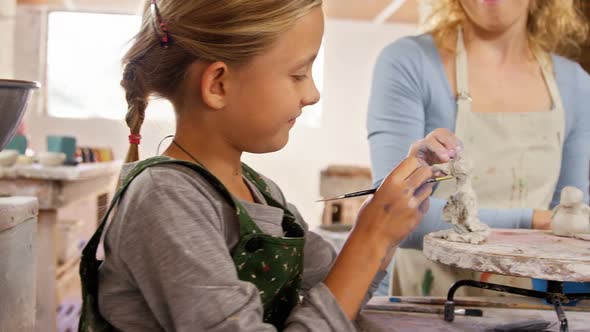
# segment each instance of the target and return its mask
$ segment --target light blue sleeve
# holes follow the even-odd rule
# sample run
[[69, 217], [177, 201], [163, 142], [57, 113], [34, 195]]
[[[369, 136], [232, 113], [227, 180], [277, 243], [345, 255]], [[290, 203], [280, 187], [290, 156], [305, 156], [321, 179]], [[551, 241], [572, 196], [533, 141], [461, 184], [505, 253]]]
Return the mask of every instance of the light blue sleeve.
[[[566, 81], [558, 80], [565, 89], [559, 93], [562, 93], [568, 128], [564, 143], [562, 159], [562, 166], [558, 182], [551, 205], [553, 207], [559, 204], [561, 190], [567, 186], [573, 186], [581, 189], [584, 193], [585, 202], [588, 203], [589, 199], [590, 149], [590, 101], [588, 97], [590, 94], [590, 77], [582, 68], [579, 64], [573, 64], [575, 73], [571, 75], [566, 75], [559, 77], [562, 72], [556, 72], [558, 79], [562, 78]], [[556, 71], [562, 67], [557, 67], [560, 63], [556, 63]]]
[[373, 179], [376, 185], [382, 181], [392, 169], [405, 158], [412, 143], [424, 137], [425, 129], [425, 111], [423, 97], [424, 93], [419, 79], [423, 74], [420, 62], [416, 60], [412, 61], [408, 54], [414, 54], [415, 58], [419, 57], [420, 51], [415, 43], [408, 39], [401, 39], [383, 49], [377, 60], [373, 73], [373, 78], [369, 102], [367, 124]]
[[[367, 126], [374, 186], [378, 186], [392, 169], [405, 158], [411, 144], [425, 136], [427, 120], [431, 111], [427, 93], [445, 93], [445, 87], [432, 87], [430, 92], [426, 91], [428, 81], [435, 73], [424, 65], [428, 55], [422, 51], [417, 43], [410, 38], [403, 38], [388, 46], [381, 52], [374, 68], [372, 85], [368, 109]], [[401, 247], [421, 249], [423, 236], [431, 232], [451, 227], [440, 218], [446, 201], [432, 198], [429, 210], [418, 227], [402, 242]], [[508, 209], [504, 210], [480, 209], [479, 214], [481, 219], [494, 228], [531, 228], [533, 209]], [[447, 116], [447, 121], [438, 127], [455, 122]]]

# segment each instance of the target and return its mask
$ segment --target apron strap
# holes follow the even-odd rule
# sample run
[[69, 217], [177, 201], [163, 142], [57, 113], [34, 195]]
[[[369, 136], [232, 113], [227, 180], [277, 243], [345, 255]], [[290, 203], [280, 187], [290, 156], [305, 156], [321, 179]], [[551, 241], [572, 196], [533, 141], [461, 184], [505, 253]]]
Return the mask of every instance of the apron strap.
[[536, 48], [533, 52], [541, 68], [543, 76], [545, 81], [552, 100], [552, 111], [563, 111], [563, 105], [562, 101], [551, 64], [551, 55]]
[[[565, 114], [558, 114], [560, 113], [564, 113], [564, 107], [559, 90], [557, 84], [555, 75], [551, 65], [551, 56], [550, 54], [537, 49], [534, 53], [541, 67], [542, 73], [551, 97], [552, 101], [552, 112], [558, 112], [557, 117], [558, 115], [562, 120]], [[565, 142], [564, 137], [560, 136], [559, 139], [562, 149]], [[565, 134], [565, 122], [563, 122], [560, 132]]]
[[460, 25], [458, 29], [455, 64], [456, 64], [456, 74], [457, 94], [456, 99], [459, 112], [464, 111], [471, 111], [471, 105], [472, 99], [469, 90], [468, 61], [467, 53], [465, 48], [462, 28]]
[[123, 194], [125, 192], [132, 180], [144, 170], [149, 167], [155, 165], [166, 162], [169, 158], [157, 156], [143, 161], [138, 164], [128, 175], [122, 182], [111, 202], [97, 229], [82, 251], [82, 260], [87, 259], [94, 261], [96, 257], [96, 253], [105, 227], [110, 214]]
[[[170, 164], [175, 164], [187, 167], [195, 171], [201, 175], [223, 196], [225, 200], [235, 208], [240, 222], [240, 237], [256, 233], [263, 233], [248, 215], [245, 209], [238, 200], [234, 198], [220, 181], [212, 174], [202, 167], [194, 163], [173, 159], [163, 156], [157, 156], [145, 160], [139, 163], [122, 182], [117, 192], [113, 198], [98, 228], [85, 247], [82, 252], [82, 258], [87, 257], [95, 260], [97, 250], [105, 227], [112, 211], [133, 180], [142, 172], [146, 169], [157, 165]], [[269, 187], [260, 176], [255, 171], [245, 164], [242, 165], [244, 175], [248, 180], [252, 181], [257, 188], [263, 194], [269, 205], [283, 209], [285, 216], [283, 219], [283, 230], [288, 233], [295, 228], [301, 230], [298, 225], [294, 225], [296, 218], [288, 209], [271, 197]]]
[[244, 163], [242, 163], [242, 171], [244, 176], [249, 180], [254, 183], [262, 194], [269, 205], [275, 207], [282, 209], [284, 212], [284, 216], [282, 222], [282, 226], [284, 233], [291, 237], [300, 237], [304, 236], [302, 229], [296, 222], [296, 217], [287, 207], [273, 198], [271, 194], [270, 188], [268, 185], [257, 172]]

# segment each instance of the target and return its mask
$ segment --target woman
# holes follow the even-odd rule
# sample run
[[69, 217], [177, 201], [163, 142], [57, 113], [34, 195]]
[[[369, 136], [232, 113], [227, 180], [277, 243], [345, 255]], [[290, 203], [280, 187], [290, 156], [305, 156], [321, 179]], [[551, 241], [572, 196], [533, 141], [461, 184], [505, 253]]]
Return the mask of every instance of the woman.
[[[446, 0], [434, 2], [429, 23], [433, 26], [429, 33], [396, 41], [384, 49], [375, 67], [367, 124], [375, 184], [379, 184], [390, 168], [401, 160], [411, 142], [421, 138], [433, 128], [441, 127], [453, 130], [475, 162], [474, 186], [480, 203], [480, 219], [495, 228], [523, 228], [550, 229], [550, 208], [557, 204], [562, 187], [573, 186], [583, 190], [588, 201], [588, 173], [590, 130], [590, 103], [586, 97], [590, 92], [590, 78], [578, 64], [556, 54], [565, 50], [575, 50], [586, 37], [587, 27], [576, 11], [572, 0]], [[429, 262], [417, 249], [421, 249], [423, 236], [429, 232], [450, 227], [441, 218], [442, 208], [453, 187], [441, 183], [434, 192], [430, 210], [421, 224], [402, 245], [406, 248], [396, 252], [392, 291], [400, 295], [444, 295], [455, 279], [474, 278], [503, 283], [508, 282], [493, 276], [475, 274]], [[528, 279], [514, 280], [508, 284], [531, 287]], [[462, 294], [479, 295], [479, 290], [469, 289]]]

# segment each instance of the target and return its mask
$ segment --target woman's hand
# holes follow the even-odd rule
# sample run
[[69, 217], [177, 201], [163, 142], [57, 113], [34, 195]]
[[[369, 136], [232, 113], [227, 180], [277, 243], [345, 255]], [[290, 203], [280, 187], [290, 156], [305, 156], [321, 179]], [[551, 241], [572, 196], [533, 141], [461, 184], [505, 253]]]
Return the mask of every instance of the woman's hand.
[[544, 210], [534, 210], [533, 213], [533, 217], [531, 227], [532, 229], [545, 230], [549, 230], [551, 229], [552, 219], [552, 211]]
[[451, 160], [462, 148], [462, 143], [449, 129], [440, 128], [433, 131], [423, 139], [418, 141], [411, 146], [407, 157], [415, 157], [427, 164], [430, 165], [445, 163]]

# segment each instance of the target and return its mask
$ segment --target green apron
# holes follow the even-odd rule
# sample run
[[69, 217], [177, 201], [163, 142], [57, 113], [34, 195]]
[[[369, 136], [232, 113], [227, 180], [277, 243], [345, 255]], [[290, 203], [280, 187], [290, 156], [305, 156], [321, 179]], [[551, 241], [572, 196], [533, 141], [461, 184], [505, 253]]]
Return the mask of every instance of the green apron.
[[83, 304], [79, 327], [79, 331], [90, 332], [114, 331], [115, 329], [101, 316], [98, 305], [98, 271], [102, 261], [96, 260], [96, 253], [106, 223], [112, 210], [135, 177], [148, 167], [165, 164], [176, 164], [191, 168], [202, 176], [235, 208], [240, 224], [240, 241], [232, 253], [232, 257], [240, 280], [253, 283], [259, 291], [264, 309], [263, 320], [281, 330], [292, 309], [299, 303], [299, 295], [303, 265], [304, 231], [296, 222], [296, 218], [288, 209], [271, 197], [269, 187], [256, 172], [243, 163], [242, 168], [243, 175], [259, 189], [269, 205], [284, 210], [284, 216], [282, 222], [284, 237], [276, 237], [263, 233], [247, 213], [243, 206], [229, 192], [218, 179], [202, 167], [196, 164], [164, 157], [153, 157], [139, 163], [123, 181], [100, 225], [82, 252], [80, 271], [82, 286]]

